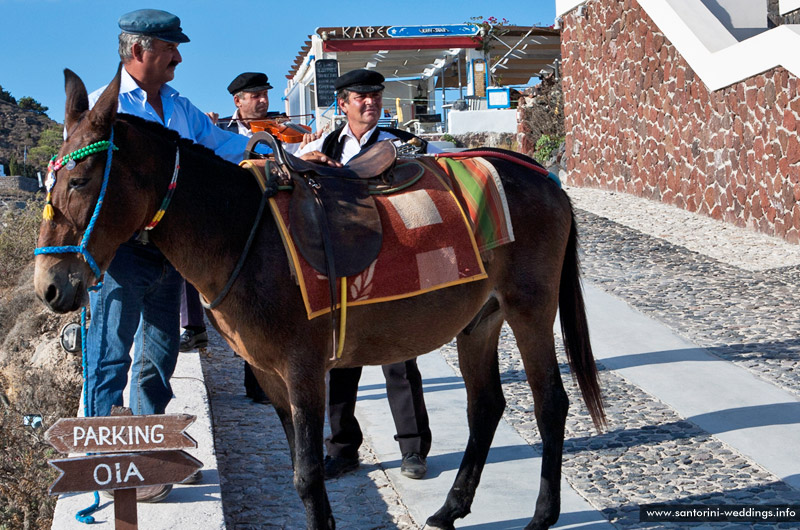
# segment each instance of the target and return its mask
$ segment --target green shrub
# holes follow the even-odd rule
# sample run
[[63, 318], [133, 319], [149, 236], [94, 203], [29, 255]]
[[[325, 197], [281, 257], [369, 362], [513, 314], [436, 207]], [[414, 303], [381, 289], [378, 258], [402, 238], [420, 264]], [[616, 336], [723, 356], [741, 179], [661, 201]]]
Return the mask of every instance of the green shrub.
[[558, 149], [565, 139], [565, 136], [553, 136], [544, 134], [538, 139], [535, 145], [535, 149], [533, 157], [534, 159], [543, 164], [550, 158], [555, 150]]
[[8, 208], [0, 216], [0, 277], [0, 288], [16, 284], [17, 278], [21, 270], [33, 260], [33, 250], [36, 246], [44, 201], [43, 197], [35, 197], [28, 200], [25, 209]]

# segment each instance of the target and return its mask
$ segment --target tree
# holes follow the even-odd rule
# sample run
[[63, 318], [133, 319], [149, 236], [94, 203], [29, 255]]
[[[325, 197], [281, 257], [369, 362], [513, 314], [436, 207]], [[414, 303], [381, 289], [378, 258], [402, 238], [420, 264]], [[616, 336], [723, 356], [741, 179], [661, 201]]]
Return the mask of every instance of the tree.
[[0, 86], [0, 101], [6, 101], [15, 104], [17, 103], [16, 99], [11, 95], [11, 93], [3, 89], [1, 85]]
[[9, 161], [9, 175], [12, 176], [21, 175], [22, 171], [22, 167], [18, 162], [15, 154], [11, 153]]
[[47, 167], [49, 161], [58, 151], [63, 141], [63, 125], [56, 123], [43, 130], [36, 146], [28, 150], [28, 165], [42, 171]]
[[42, 105], [37, 101], [31, 97], [26, 96], [19, 99], [18, 104], [19, 107], [24, 110], [30, 110], [38, 114], [44, 114], [49, 108]]

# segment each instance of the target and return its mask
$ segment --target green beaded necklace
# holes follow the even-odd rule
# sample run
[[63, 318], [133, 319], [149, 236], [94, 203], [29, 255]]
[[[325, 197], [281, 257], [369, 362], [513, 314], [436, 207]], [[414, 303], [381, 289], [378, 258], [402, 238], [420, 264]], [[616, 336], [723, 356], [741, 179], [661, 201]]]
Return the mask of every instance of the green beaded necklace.
[[56, 161], [57, 155], [53, 156], [48, 165], [48, 171], [45, 185], [47, 193], [46, 202], [43, 213], [44, 220], [53, 220], [54, 216], [54, 211], [51, 202], [51, 192], [56, 182], [56, 172], [64, 166], [69, 170], [73, 169], [76, 161], [96, 153], [108, 150], [110, 145], [112, 150], [119, 150], [116, 146], [112, 145], [110, 141], [99, 141], [78, 149], [62, 157]]

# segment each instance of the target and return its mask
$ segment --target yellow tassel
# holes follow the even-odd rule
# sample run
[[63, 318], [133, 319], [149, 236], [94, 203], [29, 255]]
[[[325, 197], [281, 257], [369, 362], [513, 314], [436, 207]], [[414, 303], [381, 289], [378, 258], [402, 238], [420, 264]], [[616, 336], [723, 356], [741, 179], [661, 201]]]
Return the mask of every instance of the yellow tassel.
[[45, 205], [43, 213], [43, 219], [46, 221], [52, 221], [54, 218], [54, 210], [51, 204], [50, 205], [49, 203]]

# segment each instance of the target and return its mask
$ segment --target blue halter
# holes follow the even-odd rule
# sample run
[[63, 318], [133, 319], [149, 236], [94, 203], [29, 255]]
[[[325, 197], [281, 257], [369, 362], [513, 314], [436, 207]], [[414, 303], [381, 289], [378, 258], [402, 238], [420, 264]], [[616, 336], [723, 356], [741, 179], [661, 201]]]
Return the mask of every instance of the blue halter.
[[[34, 248], [34, 255], [66, 253], [79, 253], [91, 268], [98, 280], [102, 277], [102, 272], [87, 248], [90, 236], [100, 212], [106, 192], [109, 179], [113, 150], [117, 149], [112, 142], [114, 133], [112, 128], [108, 144], [107, 157], [101, 189], [94, 211], [86, 230], [79, 245], [42, 247]], [[86, 391], [87, 369], [86, 354], [87, 356], [86, 307], [82, 307], [81, 316], [81, 328], [82, 362], [84, 374], [84, 412], [88, 407], [88, 392]], [[75, 516], [78, 521], [87, 524], [92, 524], [96, 521], [91, 514], [99, 508], [99, 496], [97, 491], [94, 491], [94, 502], [88, 507], [77, 512]], [[52, 184], [48, 183], [48, 194], [55, 184], [57, 170], [52, 169]], [[87, 289], [91, 291], [100, 289], [102, 281], [95, 286]], [[80, 155], [71, 159], [75, 161]]]
[[[112, 127], [107, 152], [107, 157], [101, 189], [95, 208], [87, 228], [79, 245], [63, 246], [39, 247], [34, 250], [34, 255], [46, 254], [69, 253], [76, 253], [80, 254], [91, 268], [98, 280], [102, 277], [102, 273], [95, 260], [87, 249], [89, 239], [101, 209], [105, 195], [109, 178], [113, 152], [116, 148], [113, 143], [113, 129]], [[53, 172], [53, 186], [55, 181], [55, 169]], [[99, 288], [99, 285], [93, 288]]]

